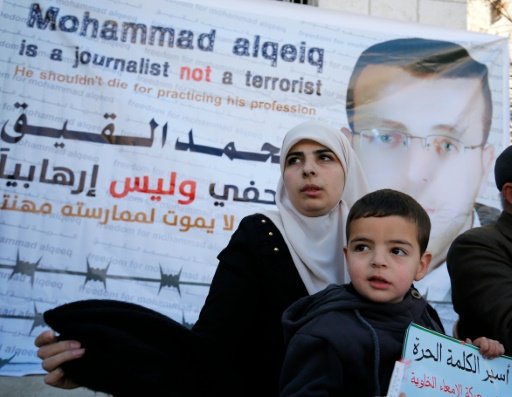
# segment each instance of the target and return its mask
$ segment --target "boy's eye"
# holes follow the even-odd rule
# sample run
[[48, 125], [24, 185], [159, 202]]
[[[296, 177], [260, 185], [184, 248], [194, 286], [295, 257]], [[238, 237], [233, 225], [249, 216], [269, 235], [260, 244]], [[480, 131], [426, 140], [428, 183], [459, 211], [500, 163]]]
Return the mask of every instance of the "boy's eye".
[[353, 251], [357, 252], [361, 252], [369, 250], [369, 247], [367, 245], [363, 244], [358, 244], [353, 247]]
[[395, 255], [403, 256], [407, 255], [407, 252], [401, 248], [397, 247], [396, 247], [391, 250], [391, 252]]

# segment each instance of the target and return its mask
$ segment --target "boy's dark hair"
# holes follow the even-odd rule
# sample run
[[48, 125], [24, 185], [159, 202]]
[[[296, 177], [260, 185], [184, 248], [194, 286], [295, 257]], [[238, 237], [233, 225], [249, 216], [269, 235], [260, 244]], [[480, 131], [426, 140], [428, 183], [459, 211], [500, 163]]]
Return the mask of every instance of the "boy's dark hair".
[[439, 40], [416, 38], [402, 38], [382, 42], [372, 45], [362, 52], [355, 64], [349, 82], [346, 97], [346, 108], [347, 118], [351, 129], [354, 129], [353, 123], [355, 103], [354, 92], [355, 85], [363, 69], [370, 65], [384, 65], [398, 67], [415, 76], [430, 76], [437, 75], [444, 78], [475, 78], [480, 79], [485, 108], [483, 120], [483, 131], [482, 144], [486, 143], [490, 130], [492, 115], [492, 103], [488, 77], [488, 70], [486, 65], [474, 60], [465, 48], [453, 42]]
[[350, 211], [347, 219], [346, 228], [347, 242], [350, 237], [350, 226], [353, 221], [361, 218], [378, 217], [399, 216], [408, 219], [416, 224], [418, 233], [418, 241], [421, 255], [426, 251], [429, 240], [431, 225], [430, 219], [427, 213], [419, 203], [413, 198], [405, 193], [390, 189], [381, 189], [367, 194], [355, 202]]

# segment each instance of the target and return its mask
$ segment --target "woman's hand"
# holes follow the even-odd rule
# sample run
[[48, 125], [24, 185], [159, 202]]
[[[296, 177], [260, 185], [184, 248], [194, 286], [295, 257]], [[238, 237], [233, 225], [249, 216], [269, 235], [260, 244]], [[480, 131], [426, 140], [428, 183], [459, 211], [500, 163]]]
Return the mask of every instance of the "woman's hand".
[[37, 336], [34, 343], [38, 347], [37, 356], [43, 360], [42, 367], [49, 373], [44, 376], [45, 383], [52, 386], [65, 389], [72, 389], [80, 386], [66, 377], [63, 371], [60, 367], [65, 362], [79, 358], [83, 356], [85, 349], [81, 348], [79, 341], [68, 340], [64, 341], [58, 341], [54, 331], [45, 331]]
[[504, 354], [505, 352], [504, 346], [496, 340], [491, 339], [484, 337], [479, 337], [472, 342], [470, 339], [466, 339], [466, 343], [471, 343], [476, 346], [480, 348], [480, 353], [486, 358], [491, 359], [499, 356]]

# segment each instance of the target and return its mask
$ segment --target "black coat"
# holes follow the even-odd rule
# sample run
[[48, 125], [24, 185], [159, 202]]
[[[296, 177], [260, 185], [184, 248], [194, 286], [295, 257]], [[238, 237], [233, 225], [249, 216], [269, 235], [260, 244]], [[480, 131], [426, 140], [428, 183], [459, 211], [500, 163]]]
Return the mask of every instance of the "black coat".
[[50, 326], [61, 333], [62, 339], [78, 339], [87, 350], [84, 358], [64, 364], [65, 373], [81, 385], [118, 396], [163, 396], [210, 397], [217, 396], [272, 397], [278, 395], [278, 380], [284, 353], [281, 320], [282, 313], [293, 302], [308, 293], [295, 267], [281, 234], [268, 218], [260, 214], [244, 217], [225, 249], [218, 256], [219, 264], [213, 279], [208, 296], [197, 321], [191, 330], [160, 314], [139, 306], [118, 301], [98, 300], [76, 302], [45, 312], [45, 319]]
[[402, 302], [394, 304], [376, 303], [361, 297], [351, 285], [338, 286], [334, 285], [318, 293], [300, 300], [291, 306], [284, 314], [283, 321], [285, 341], [289, 343], [281, 375], [281, 397], [329, 397], [340, 396], [369, 397], [385, 395], [395, 362], [400, 359], [406, 330], [411, 322], [421, 325], [439, 332], [444, 332], [437, 314], [420, 295], [415, 289], [411, 289]]
[[447, 263], [452, 285], [452, 299], [455, 311], [459, 314], [458, 335], [461, 339], [466, 338], [476, 339], [477, 337], [484, 336], [497, 340], [504, 344], [507, 355], [512, 355], [512, 214], [503, 212], [495, 224], [468, 230], [456, 238], [449, 249], [447, 257]]

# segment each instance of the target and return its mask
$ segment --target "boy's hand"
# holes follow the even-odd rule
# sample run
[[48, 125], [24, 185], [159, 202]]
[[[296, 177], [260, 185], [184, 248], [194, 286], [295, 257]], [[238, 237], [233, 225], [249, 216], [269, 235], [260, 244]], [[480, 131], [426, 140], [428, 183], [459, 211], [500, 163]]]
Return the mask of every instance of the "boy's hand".
[[484, 337], [480, 337], [472, 341], [468, 338], [465, 342], [470, 343], [480, 348], [480, 352], [484, 358], [491, 359], [497, 357], [504, 354], [505, 352], [504, 346], [496, 340], [491, 339]]

